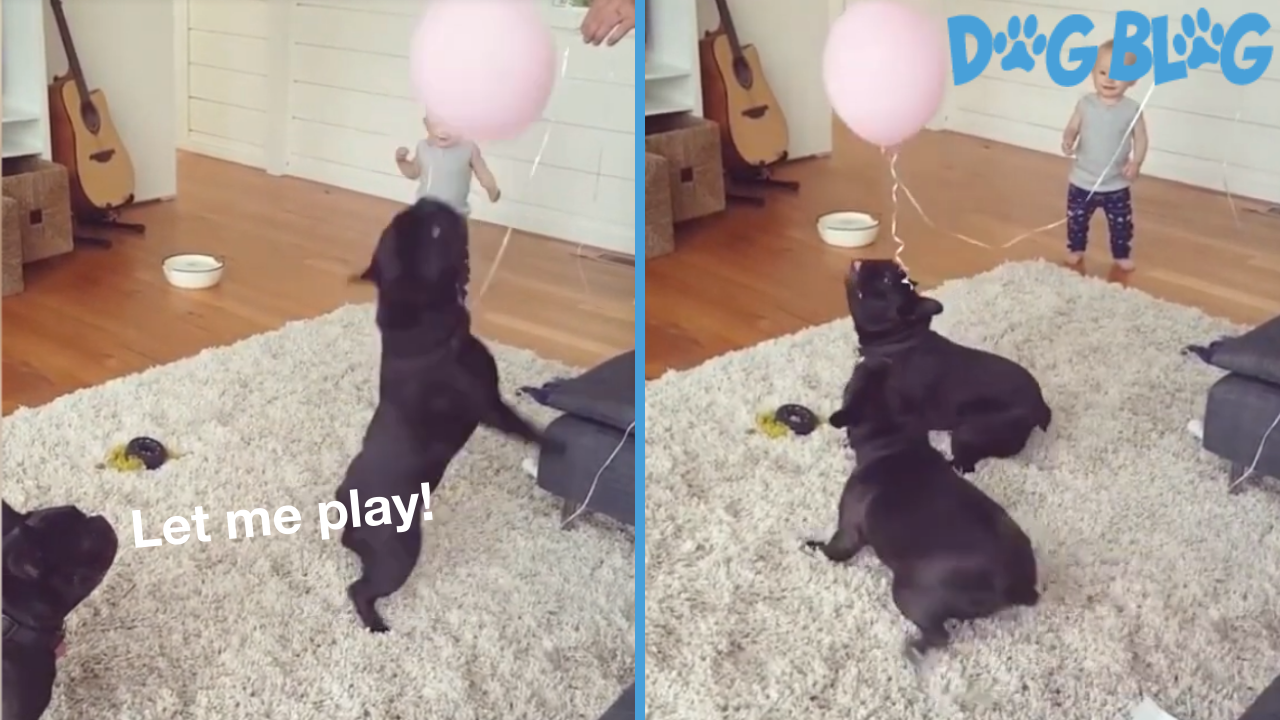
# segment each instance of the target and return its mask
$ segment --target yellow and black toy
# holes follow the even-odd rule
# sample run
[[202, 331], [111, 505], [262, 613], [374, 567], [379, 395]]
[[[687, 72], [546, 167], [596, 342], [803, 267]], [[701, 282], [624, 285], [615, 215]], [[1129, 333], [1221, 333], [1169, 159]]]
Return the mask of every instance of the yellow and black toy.
[[757, 429], [766, 436], [772, 439], [777, 439], [792, 434], [799, 436], [805, 436], [814, 432], [821, 423], [817, 415], [811, 410], [801, 405], [795, 404], [786, 404], [771, 412], [763, 412], [757, 415], [756, 419]]
[[103, 464], [98, 467], [124, 472], [134, 472], [142, 470], [155, 470], [177, 455], [164, 446], [160, 441], [147, 437], [136, 437], [126, 444], [113, 447]]

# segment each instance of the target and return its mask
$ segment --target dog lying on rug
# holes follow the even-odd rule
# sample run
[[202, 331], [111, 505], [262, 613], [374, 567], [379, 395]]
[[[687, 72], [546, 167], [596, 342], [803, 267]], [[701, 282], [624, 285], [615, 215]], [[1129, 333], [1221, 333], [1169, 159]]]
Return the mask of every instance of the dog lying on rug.
[[899, 611], [920, 630], [920, 635], [906, 644], [909, 659], [920, 660], [929, 650], [944, 647], [951, 641], [946, 621], [985, 618], [1014, 605], [1032, 606], [1038, 602], [1037, 565], [1030, 540], [1003, 508], [953, 469], [944, 456], [933, 447], [914, 407], [892, 388], [892, 376], [901, 370], [885, 358], [871, 357], [858, 364], [843, 407], [830, 418], [833, 426], [846, 430], [858, 460], [840, 495], [838, 529], [829, 541], [808, 540], [806, 547], [821, 551], [831, 562], [846, 562], [868, 546], [892, 572], [892, 598]]
[[1023, 450], [1034, 428], [1048, 429], [1053, 415], [1036, 380], [1026, 368], [1004, 357], [954, 343], [931, 329], [932, 318], [944, 312], [940, 302], [920, 295], [902, 267], [893, 260], [854, 261], [846, 280], [847, 304], [857, 332], [862, 357], [889, 359], [896, 365], [892, 391], [920, 411], [929, 430], [951, 432], [952, 466], [968, 474], [984, 459], [1013, 457]]
[[65, 651], [63, 627], [69, 615], [101, 585], [116, 558], [119, 538], [108, 520], [100, 516], [90, 516], [73, 506], [52, 507], [21, 514], [5, 501], [3, 511], [3, 720], [38, 720], [50, 704], [57, 673], [57, 661]]
[[389, 499], [413, 518], [405, 528], [393, 522], [376, 525], [347, 523], [341, 543], [361, 558], [362, 574], [347, 590], [360, 619], [373, 633], [390, 630], [374, 605], [401, 588], [415, 568], [421, 549], [423, 531], [414, 509], [425, 482], [433, 492], [442, 481], [446, 469], [480, 424], [528, 442], [541, 443], [543, 435], [502, 400], [495, 358], [473, 334], [462, 288], [467, 276], [468, 238], [465, 219], [446, 204], [424, 199], [398, 214], [382, 233], [369, 267], [358, 279], [375, 284], [378, 290], [376, 317], [382, 343], [379, 401], [361, 446], [337, 492], [337, 501], [345, 503], [354, 489], [360, 497]]

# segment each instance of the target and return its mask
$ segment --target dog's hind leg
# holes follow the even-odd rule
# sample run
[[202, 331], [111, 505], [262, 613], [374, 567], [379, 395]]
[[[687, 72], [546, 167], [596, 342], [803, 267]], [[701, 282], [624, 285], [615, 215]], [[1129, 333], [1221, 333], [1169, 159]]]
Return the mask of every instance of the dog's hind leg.
[[951, 433], [952, 466], [961, 473], [973, 473], [980, 461], [991, 458], [1009, 458], [1018, 455], [1025, 447], [1037, 423], [1021, 411], [1005, 411], [997, 413], [967, 418]]
[[895, 574], [892, 584], [892, 598], [899, 611], [919, 629], [919, 636], [909, 639], [904, 646], [904, 654], [913, 664], [922, 659], [929, 651], [946, 647], [951, 642], [950, 634], [946, 627], [946, 622], [950, 617], [950, 604], [946, 595], [946, 589], [918, 584], [910, 577], [903, 574]]
[[357, 614], [367, 629], [375, 633], [384, 633], [391, 630], [375, 607], [377, 601], [391, 595], [403, 586], [416, 566], [422, 539], [420, 527], [414, 525], [400, 535], [404, 538], [403, 544], [393, 543], [380, 549], [374, 549], [370, 544], [360, 543], [361, 547], [354, 548], [361, 557], [363, 566], [361, 576], [348, 587], [348, 594]]

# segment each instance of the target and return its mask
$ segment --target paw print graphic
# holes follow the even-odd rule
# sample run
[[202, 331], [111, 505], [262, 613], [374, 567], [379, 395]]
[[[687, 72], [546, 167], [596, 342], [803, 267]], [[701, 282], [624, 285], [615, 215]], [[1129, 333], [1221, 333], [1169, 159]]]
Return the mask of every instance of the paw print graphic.
[[[1017, 68], [1028, 72], [1035, 68], [1035, 61], [1032, 55], [1039, 56], [1043, 54], [1047, 45], [1047, 37], [1037, 33], [1038, 23], [1036, 15], [1027, 15], [1025, 22], [1017, 16], [1010, 17], [1006, 31], [995, 35], [993, 48], [997, 54], [1004, 54], [1000, 64], [1002, 70], [1009, 71]], [[1030, 52], [1025, 43], [1031, 41]]]
[[[1187, 66], [1191, 69], [1218, 63], [1220, 58], [1220, 49], [1225, 33], [1224, 27], [1219, 23], [1213, 23], [1207, 9], [1199, 8], [1193, 21], [1191, 14], [1184, 14], [1181, 20], [1181, 33], [1174, 36], [1172, 40], [1173, 49], [1180, 56], [1186, 56]], [[1200, 33], [1209, 33], [1210, 37], [1207, 41]], [[1191, 44], [1189, 57], [1187, 53], [1189, 40]]]

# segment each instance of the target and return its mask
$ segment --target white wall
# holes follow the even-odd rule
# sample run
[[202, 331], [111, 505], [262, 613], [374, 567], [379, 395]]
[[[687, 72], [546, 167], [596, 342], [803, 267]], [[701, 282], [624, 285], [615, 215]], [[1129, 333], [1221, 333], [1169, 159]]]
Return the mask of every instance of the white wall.
[[[64, 9], [89, 88], [102, 90], [107, 98], [114, 121], [135, 164], [136, 186], [135, 198], [138, 202], [175, 196], [177, 190], [176, 167], [176, 93], [173, 61], [175, 28], [173, 8], [166, 0], [64, 0]], [[67, 71], [66, 57], [51, 9], [45, 1], [45, 49], [50, 77]]]
[[185, 100], [179, 99], [179, 133], [188, 149], [257, 168], [264, 168], [267, 131], [269, 48], [269, 0], [174, 0], [179, 34], [177, 72], [185, 74], [184, 88]]
[[[422, 9], [422, 0], [177, 0], [186, 13], [186, 49], [179, 48], [179, 64], [188, 68], [183, 146], [206, 154], [363, 193], [409, 202], [415, 185], [400, 175], [393, 160], [397, 146], [413, 147], [424, 135], [422, 109], [412, 97], [408, 59], [410, 39]], [[634, 252], [635, 46], [630, 36], [611, 49], [583, 45], [578, 30], [585, 10], [554, 9], [544, 0], [547, 19], [558, 44], [563, 72], [542, 120], [514, 141], [484, 144], [482, 150], [502, 190], [502, 200], [490, 204], [479, 191], [472, 195], [473, 218], [627, 254]]]
[[[1226, 82], [1217, 66], [1190, 70], [1188, 78], [1154, 88], [1146, 112], [1152, 147], [1143, 173], [1222, 191], [1226, 174], [1231, 193], [1280, 203], [1280, 62], [1273, 62], [1263, 79], [1242, 88]], [[1021, 71], [1003, 72], [995, 62], [980, 78], [953, 91], [946, 127], [953, 130], [1050, 153], [1059, 153], [1062, 129], [1080, 95], [1091, 90], [1087, 83], [1073, 89], [1054, 86], [1041, 61], [1030, 74]], [[1170, 15], [1171, 30], [1178, 28], [1182, 14], [1207, 6], [1218, 21], [1229, 21], [1250, 10], [1274, 17], [1275, 0], [1233, 0], [1207, 5], [1197, 0], [1036, 0], [1034, 4], [1001, 0], [952, 0], [947, 7], [948, 14], [973, 14], [984, 20], [999, 30], [1013, 14], [1035, 13], [1042, 28], [1050, 28], [1067, 15], [1078, 12], [1088, 16], [1098, 25], [1087, 44], [1095, 44], [1111, 36], [1116, 9]], [[1149, 76], [1129, 92], [1140, 101], [1151, 81]], [[1085, 44], [1077, 35], [1067, 47]]]
[[[822, 77], [822, 51], [831, 18], [829, 3], [819, 0], [729, 0], [730, 11], [741, 42], [757, 46], [764, 72], [787, 120], [790, 133], [789, 157], [798, 158], [831, 152], [833, 139], [830, 106], [826, 98]], [[715, 0], [698, 0], [699, 35], [720, 25]]]

